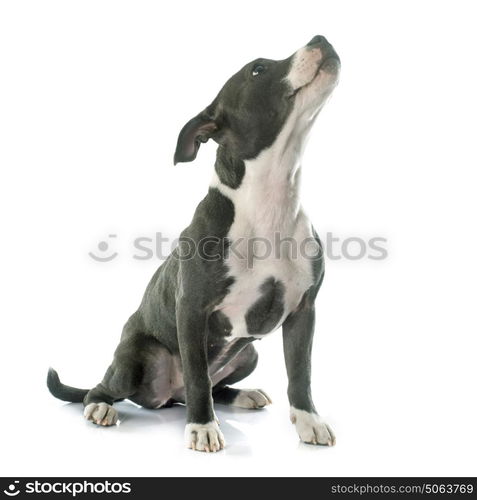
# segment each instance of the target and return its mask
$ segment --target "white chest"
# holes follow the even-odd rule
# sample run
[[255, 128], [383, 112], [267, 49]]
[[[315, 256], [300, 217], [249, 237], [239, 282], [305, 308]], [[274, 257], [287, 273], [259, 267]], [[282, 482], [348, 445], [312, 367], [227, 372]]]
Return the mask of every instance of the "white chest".
[[234, 203], [234, 220], [229, 231], [228, 238], [231, 244], [226, 262], [228, 273], [234, 280], [222, 302], [215, 308], [227, 317], [232, 328], [231, 337], [260, 336], [279, 328], [287, 316], [296, 309], [305, 293], [314, 282], [314, 261], [321, 252], [320, 244], [315, 240], [311, 224], [301, 209], [299, 201], [300, 157], [307, 131], [311, 122], [290, 119], [285, 125], [273, 145], [254, 159], [245, 161], [245, 174], [238, 189], [232, 189], [223, 184], [215, 174], [211, 184]]
[[286, 207], [273, 197], [253, 199], [253, 192], [247, 191], [230, 193], [222, 187], [221, 191], [233, 200], [235, 208], [235, 218], [228, 235], [230, 243], [228, 255], [225, 261], [228, 268], [228, 274], [234, 281], [224, 299], [216, 308], [228, 318], [232, 328], [231, 337], [260, 337], [279, 328], [285, 319], [299, 304], [304, 294], [313, 283], [313, 265], [312, 260], [321, 250], [313, 235], [311, 224], [301, 209], [291, 206]]
[[[300, 255], [299, 247], [296, 253], [290, 249], [286, 249], [285, 245], [291, 245], [287, 240], [280, 249], [276, 246], [255, 245], [261, 247], [257, 258], [243, 258], [235, 253], [229, 255], [227, 263], [229, 267], [229, 276], [233, 277], [234, 281], [227, 295], [217, 308], [228, 317], [232, 327], [231, 337], [245, 337], [251, 335], [255, 337], [259, 337], [279, 328], [285, 319], [299, 304], [304, 294], [313, 283], [312, 265], [310, 260]], [[254, 315], [259, 317], [254, 323], [248, 318]], [[318, 250], [318, 244], [309, 243], [308, 247], [313, 246]], [[272, 255], [264, 256], [265, 251]]]

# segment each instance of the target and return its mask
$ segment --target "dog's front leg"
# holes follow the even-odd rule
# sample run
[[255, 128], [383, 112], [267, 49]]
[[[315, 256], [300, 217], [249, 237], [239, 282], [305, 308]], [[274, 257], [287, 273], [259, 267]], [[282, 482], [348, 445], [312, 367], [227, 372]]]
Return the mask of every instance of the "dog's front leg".
[[287, 318], [283, 325], [283, 339], [285, 359], [288, 378], [288, 395], [290, 406], [290, 419], [295, 425], [300, 438], [305, 443], [334, 446], [335, 438], [331, 429], [321, 418], [317, 413], [314, 406], [311, 393], [311, 357], [315, 318], [315, 312], [314, 305], [309, 303], [306, 296], [299, 308]]
[[185, 396], [187, 411], [187, 422], [185, 432], [186, 446], [199, 451], [214, 452], [224, 448], [225, 442], [213, 409], [212, 386], [208, 372], [207, 351], [206, 320], [206, 313], [198, 308], [196, 304], [192, 301], [183, 298], [178, 302], [177, 317], [178, 337], [184, 380]]

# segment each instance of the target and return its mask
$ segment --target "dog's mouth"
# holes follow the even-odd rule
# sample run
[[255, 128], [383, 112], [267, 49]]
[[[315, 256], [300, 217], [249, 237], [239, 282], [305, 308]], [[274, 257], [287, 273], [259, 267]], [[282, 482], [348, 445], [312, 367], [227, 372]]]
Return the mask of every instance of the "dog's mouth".
[[299, 92], [308, 87], [317, 79], [322, 71], [332, 73], [336, 73], [340, 66], [340, 59], [338, 55], [334, 52], [326, 56], [321, 60], [313, 77], [309, 82], [299, 87], [291, 92], [288, 96], [290, 99], [296, 96]]

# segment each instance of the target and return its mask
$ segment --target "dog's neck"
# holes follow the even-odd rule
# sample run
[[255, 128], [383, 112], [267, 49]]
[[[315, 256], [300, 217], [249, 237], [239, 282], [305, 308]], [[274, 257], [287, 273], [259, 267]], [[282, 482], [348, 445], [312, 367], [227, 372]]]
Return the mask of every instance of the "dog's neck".
[[301, 158], [304, 147], [309, 126], [301, 127], [286, 124], [272, 146], [262, 151], [256, 158], [244, 161], [235, 159], [228, 153], [225, 147], [220, 146], [217, 153], [217, 159], [211, 187], [216, 187], [234, 203], [235, 217], [234, 222], [239, 222], [249, 226], [251, 232], [264, 237], [277, 232], [284, 234], [292, 234], [295, 221], [300, 211], [300, 182]]

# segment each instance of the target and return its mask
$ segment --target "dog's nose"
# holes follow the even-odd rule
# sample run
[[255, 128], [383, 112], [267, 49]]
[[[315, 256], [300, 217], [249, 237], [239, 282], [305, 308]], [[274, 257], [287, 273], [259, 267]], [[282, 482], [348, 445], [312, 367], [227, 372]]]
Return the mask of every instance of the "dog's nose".
[[314, 37], [313, 37], [311, 41], [306, 45], [309, 47], [313, 47], [324, 46], [329, 45], [329, 43], [324, 36], [318, 35]]

